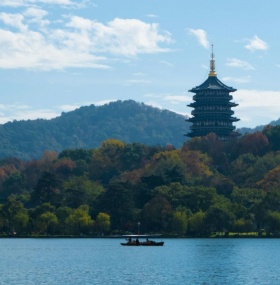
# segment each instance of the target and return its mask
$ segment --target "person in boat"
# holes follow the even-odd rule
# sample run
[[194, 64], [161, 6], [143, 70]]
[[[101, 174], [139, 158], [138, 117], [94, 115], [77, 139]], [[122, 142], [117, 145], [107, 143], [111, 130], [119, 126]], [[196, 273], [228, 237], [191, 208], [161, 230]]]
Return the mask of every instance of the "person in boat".
[[128, 243], [131, 243], [132, 241], [131, 237], [128, 238]]
[[137, 237], [136, 242], [136, 244], [139, 245], [140, 243], [139, 244], [139, 239]]

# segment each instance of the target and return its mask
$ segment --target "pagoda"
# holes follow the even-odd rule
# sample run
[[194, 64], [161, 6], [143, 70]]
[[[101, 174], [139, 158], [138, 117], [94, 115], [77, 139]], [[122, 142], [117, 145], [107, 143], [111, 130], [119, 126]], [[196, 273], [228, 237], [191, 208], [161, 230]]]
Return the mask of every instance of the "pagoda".
[[213, 44], [212, 46], [212, 51], [210, 63], [210, 71], [207, 80], [202, 84], [191, 89], [188, 91], [196, 94], [193, 97], [194, 102], [186, 105], [195, 109], [191, 113], [192, 117], [185, 120], [193, 124], [190, 128], [191, 132], [185, 135], [191, 137], [204, 136], [210, 133], [215, 133], [219, 140], [226, 141], [236, 137], [240, 134], [235, 131], [235, 126], [232, 124], [240, 119], [233, 117], [234, 112], [230, 109], [239, 105], [230, 101], [234, 98], [229, 94], [237, 90], [222, 83], [217, 77], [215, 69], [215, 63], [213, 49]]

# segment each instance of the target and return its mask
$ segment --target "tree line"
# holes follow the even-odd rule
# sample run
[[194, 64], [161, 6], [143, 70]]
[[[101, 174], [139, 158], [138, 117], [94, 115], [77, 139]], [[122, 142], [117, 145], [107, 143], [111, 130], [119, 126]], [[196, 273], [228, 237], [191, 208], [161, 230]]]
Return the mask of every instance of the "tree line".
[[180, 149], [172, 145], [160, 146], [152, 146], [140, 143], [125, 143], [117, 139], [104, 140], [98, 148], [88, 149], [78, 148], [65, 150], [60, 152], [46, 151], [40, 159], [26, 161], [18, 158], [8, 158], [0, 160], [0, 235], [28, 236], [45, 235], [77, 236], [82, 235], [96, 236], [135, 233], [160, 233], [178, 236], [210, 236], [217, 232], [238, 234], [254, 232], [270, 235], [278, 236], [280, 232], [280, 126], [266, 126], [263, 131], [244, 135], [236, 140], [225, 142], [219, 141], [215, 134], [194, 138], [185, 142]]

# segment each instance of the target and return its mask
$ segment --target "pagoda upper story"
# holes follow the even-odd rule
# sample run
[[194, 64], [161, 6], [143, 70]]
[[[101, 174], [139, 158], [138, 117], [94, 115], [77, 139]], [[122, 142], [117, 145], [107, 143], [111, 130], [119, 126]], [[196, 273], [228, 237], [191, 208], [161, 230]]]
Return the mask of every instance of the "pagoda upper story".
[[234, 112], [230, 109], [239, 105], [230, 101], [234, 98], [229, 94], [237, 90], [222, 83], [217, 77], [215, 69], [215, 63], [213, 49], [213, 45], [210, 63], [210, 71], [207, 80], [200, 85], [193, 88], [188, 91], [196, 94], [193, 97], [194, 102], [188, 105], [186, 105], [195, 109], [191, 113], [193, 116], [185, 121], [193, 123], [190, 128], [191, 132], [185, 135], [191, 137], [204, 136], [210, 133], [215, 133], [220, 140], [226, 141], [239, 135], [235, 130], [235, 127], [232, 123], [240, 120], [234, 117], [233, 118]]

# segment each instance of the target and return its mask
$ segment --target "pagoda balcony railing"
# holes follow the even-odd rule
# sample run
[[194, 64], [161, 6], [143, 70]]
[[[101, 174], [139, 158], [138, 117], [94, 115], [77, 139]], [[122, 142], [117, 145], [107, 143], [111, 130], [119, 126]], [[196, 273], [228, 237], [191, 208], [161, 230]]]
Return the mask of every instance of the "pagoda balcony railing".
[[227, 100], [228, 101], [233, 99], [233, 96], [231, 95], [213, 95], [215, 94], [209, 95], [205, 95], [197, 94], [193, 96], [193, 100], [201, 100], [205, 101], [207, 99], [223, 100]]
[[214, 130], [212, 131], [216, 131], [220, 129], [223, 130], [235, 130], [236, 128], [235, 126], [229, 125], [203, 125], [201, 126], [190, 126], [190, 130], [195, 131], [200, 131], [205, 130], [209, 131], [209, 129]]
[[190, 126], [190, 130], [196, 133], [212, 133], [210, 132], [217, 133], [226, 133], [234, 131], [237, 128], [234, 126], [229, 126], [225, 127], [219, 126], [215, 128], [209, 126], [208, 128], [204, 126], [203, 128], [196, 128], [192, 126], [191, 128]]
[[191, 113], [193, 116], [197, 115], [209, 117], [209, 115], [213, 116], [216, 117], [214, 116], [225, 115], [233, 115], [234, 113], [234, 111], [230, 110], [220, 110], [216, 109], [214, 110], [195, 110], [191, 111]]

